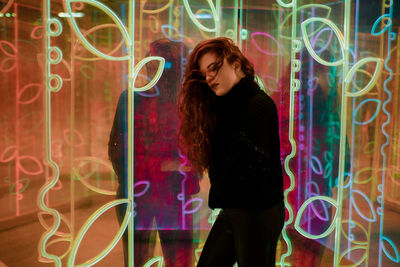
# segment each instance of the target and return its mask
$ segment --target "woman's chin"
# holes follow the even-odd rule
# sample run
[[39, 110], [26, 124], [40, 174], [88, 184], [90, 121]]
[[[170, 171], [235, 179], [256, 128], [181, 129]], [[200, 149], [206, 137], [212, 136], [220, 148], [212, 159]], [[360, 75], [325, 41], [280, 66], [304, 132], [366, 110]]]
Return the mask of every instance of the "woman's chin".
[[213, 88], [215, 89], [213, 90], [217, 97], [218, 96], [222, 96], [226, 94], [228, 92], [226, 92], [220, 88], [218, 86], [217, 88]]

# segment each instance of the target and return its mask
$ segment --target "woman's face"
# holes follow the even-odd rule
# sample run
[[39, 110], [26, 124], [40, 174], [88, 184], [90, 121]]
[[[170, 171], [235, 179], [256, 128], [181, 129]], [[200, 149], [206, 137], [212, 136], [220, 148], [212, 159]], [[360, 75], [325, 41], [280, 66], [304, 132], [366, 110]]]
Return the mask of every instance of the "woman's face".
[[233, 86], [239, 82], [241, 78], [245, 76], [240, 67], [240, 64], [237, 63], [229, 64], [225, 58], [222, 63], [217, 57], [215, 53], [209, 52], [201, 57], [198, 62], [199, 66], [201, 72], [205, 78], [208, 85], [214, 93], [218, 96], [222, 96], [226, 94], [231, 90]]

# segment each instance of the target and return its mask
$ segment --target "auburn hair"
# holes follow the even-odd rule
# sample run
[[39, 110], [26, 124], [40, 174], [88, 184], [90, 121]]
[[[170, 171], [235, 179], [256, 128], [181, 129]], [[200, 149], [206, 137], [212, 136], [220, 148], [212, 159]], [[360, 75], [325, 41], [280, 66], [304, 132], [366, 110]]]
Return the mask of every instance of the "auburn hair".
[[180, 119], [180, 124], [178, 136], [179, 146], [182, 152], [186, 154], [195, 170], [201, 173], [209, 168], [210, 164], [211, 148], [211, 137], [215, 129], [216, 119], [216, 95], [207, 84], [204, 77], [200, 71], [199, 62], [200, 58], [207, 53], [214, 53], [218, 61], [222, 62], [225, 58], [230, 65], [236, 61], [240, 63], [241, 69], [245, 75], [254, 77], [254, 66], [241, 52], [231, 39], [224, 37], [217, 37], [219, 38], [209, 39], [198, 43], [189, 56], [185, 70], [184, 78], [181, 89], [178, 96], [178, 111]]

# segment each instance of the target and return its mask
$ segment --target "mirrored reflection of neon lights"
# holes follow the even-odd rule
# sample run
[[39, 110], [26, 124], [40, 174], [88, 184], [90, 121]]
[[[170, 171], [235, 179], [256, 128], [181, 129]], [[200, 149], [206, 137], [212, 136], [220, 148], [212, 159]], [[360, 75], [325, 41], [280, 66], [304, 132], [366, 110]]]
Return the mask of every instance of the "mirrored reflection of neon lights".
[[284, 191], [284, 201], [288, 216], [283, 226], [282, 235], [287, 247], [287, 252], [282, 254], [280, 260], [280, 265], [284, 267], [286, 263], [285, 261], [287, 257], [291, 255], [292, 251], [292, 245], [286, 231], [287, 226], [293, 222], [294, 215], [293, 214], [293, 209], [288, 201], [288, 194], [294, 190], [295, 186], [295, 178], [294, 174], [290, 168], [290, 161], [295, 157], [297, 148], [296, 140], [294, 138], [294, 103], [295, 99], [294, 94], [300, 87], [300, 82], [296, 78], [296, 70], [298, 70], [300, 66], [298, 63], [298, 68], [294, 68], [295, 63], [296, 55], [300, 50], [300, 42], [297, 42], [297, 34], [296, 30], [297, 20], [297, 12], [293, 12], [297, 9], [297, 0], [293, 0], [289, 3], [282, 2], [281, 0], [277, 0], [278, 4], [282, 6], [287, 8], [292, 7], [292, 23], [291, 36], [292, 40], [291, 45], [291, 65], [290, 82], [289, 105], [289, 129], [288, 133], [289, 141], [291, 145], [291, 151], [289, 155], [285, 158], [284, 165], [285, 170], [290, 180], [290, 184], [288, 188]]
[[[51, 132], [51, 93], [60, 90], [62, 85], [62, 79], [57, 75], [51, 73], [51, 65], [49, 52], [51, 45], [51, 37], [56, 37], [60, 35], [62, 31], [62, 24], [56, 19], [50, 17], [50, 0], [43, 1], [45, 33], [44, 37], [45, 41], [45, 88], [44, 95], [45, 99], [44, 103], [44, 107], [46, 119], [45, 126], [45, 147], [46, 149], [44, 158], [46, 162], [46, 165], [52, 168], [54, 175], [48, 179], [39, 191], [37, 201], [38, 207], [44, 212], [52, 216], [53, 220], [53, 225], [45, 231], [40, 238], [38, 246], [39, 258], [42, 262], [54, 262], [54, 265], [61, 266], [61, 260], [59, 256], [53, 254], [49, 254], [47, 250], [49, 240], [57, 231], [60, 225], [61, 219], [60, 213], [56, 210], [48, 207], [45, 203], [45, 198], [49, 190], [57, 184], [59, 177], [59, 166], [52, 160], [51, 139], [52, 141]], [[52, 84], [51, 81], [59, 78], [57, 85]], [[56, 30], [51, 30], [51, 24], [56, 25]]]
[[[86, 233], [96, 220], [103, 214], [112, 208], [118, 205], [127, 204], [127, 210], [131, 210], [131, 202], [127, 199], [118, 199], [107, 203], [93, 213], [81, 228], [72, 244], [72, 247], [70, 255], [68, 258], [68, 266], [75, 266], [75, 260], [80, 244], [84, 237]], [[121, 238], [129, 222], [132, 214], [126, 211], [124, 219], [118, 231], [115, 236], [105, 249], [104, 249], [97, 255], [91, 259], [82, 264], [84, 266], [91, 266], [95, 264], [108, 254]]]
[[[371, 30], [371, 35], [382, 35], [387, 31], [387, 42], [386, 49], [387, 53], [384, 65], [385, 65], [385, 69], [389, 74], [384, 82], [384, 92], [386, 93], [387, 97], [384, 102], [382, 108], [383, 113], [385, 114], [387, 119], [383, 123], [381, 127], [381, 131], [384, 136], [386, 140], [381, 146], [380, 150], [382, 157], [382, 169], [385, 170], [386, 168], [386, 157], [387, 157], [385, 149], [390, 143], [390, 137], [388, 133], [386, 128], [391, 120], [391, 116], [387, 109], [388, 104], [391, 102], [392, 94], [388, 88], [388, 84], [391, 80], [393, 76], [393, 72], [389, 64], [391, 56], [391, 42], [394, 40], [395, 34], [392, 30], [393, 6], [393, 0], [390, 0], [388, 4], [387, 2], [382, 2], [382, 6], [384, 10], [389, 9], [387, 14], [384, 14], [376, 20]], [[383, 227], [384, 221], [384, 201], [380, 201], [380, 206], [377, 210], [377, 212], [380, 216], [379, 247], [379, 267], [382, 266], [382, 251], [390, 260], [394, 261], [392, 256], [387, 256], [389, 255], [384, 245], [384, 241], [388, 242], [389, 239], [384, 239], [384, 231]], [[382, 171], [381, 182], [378, 186], [378, 198], [384, 199], [385, 180], [386, 176], [386, 171]], [[376, 25], [381, 22], [385, 25], [380, 32], [376, 32]], [[399, 257], [397, 257], [397, 262], [399, 261]]]
[[207, 2], [209, 6], [211, 11], [211, 15], [214, 21], [214, 28], [209, 28], [200, 23], [200, 22], [196, 17], [191, 8], [191, 6], [188, 1], [189, 0], [183, 0], [183, 3], [186, 10], [193, 23], [201, 30], [207, 32], [215, 32], [217, 37], [219, 34], [220, 21], [219, 14], [216, 7], [220, 5], [220, 0], [216, 0], [216, 4], [214, 6], [214, 4], [211, 0], [207, 0]]

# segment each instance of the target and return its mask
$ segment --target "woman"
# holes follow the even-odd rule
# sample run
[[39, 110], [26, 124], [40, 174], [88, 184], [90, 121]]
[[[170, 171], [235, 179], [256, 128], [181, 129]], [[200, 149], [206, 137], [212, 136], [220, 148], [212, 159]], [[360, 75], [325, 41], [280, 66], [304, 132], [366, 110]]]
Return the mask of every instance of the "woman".
[[210, 179], [209, 207], [222, 209], [208, 236], [197, 266], [232, 266], [236, 261], [240, 267], [265, 266], [275, 266], [276, 246], [284, 221], [283, 186], [282, 170], [280, 160], [280, 149], [277, 110], [274, 103], [259, 87], [255, 82], [253, 65], [246, 59], [235, 44], [228, 38], [221, 37], [200, 42], [190, 54], [186, 68], [184, 82], [179, 97], [179, 111], [181, 122], [179, 133], [180, 147], [187, 155], [195, 169], [200, 172], [207, 171]]

